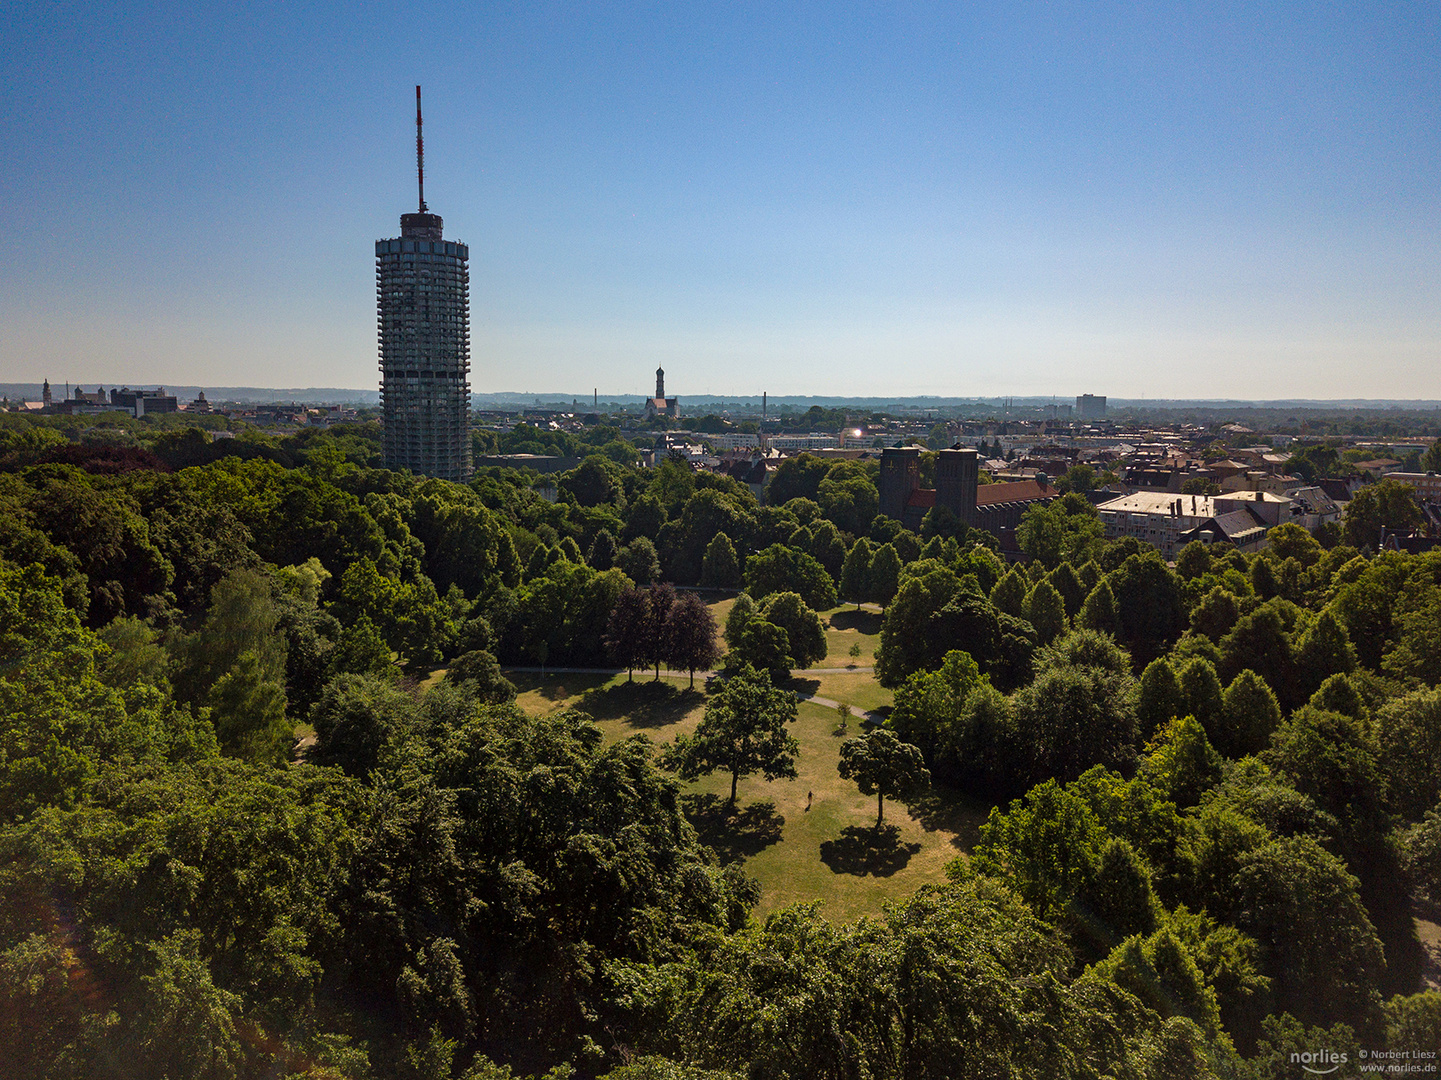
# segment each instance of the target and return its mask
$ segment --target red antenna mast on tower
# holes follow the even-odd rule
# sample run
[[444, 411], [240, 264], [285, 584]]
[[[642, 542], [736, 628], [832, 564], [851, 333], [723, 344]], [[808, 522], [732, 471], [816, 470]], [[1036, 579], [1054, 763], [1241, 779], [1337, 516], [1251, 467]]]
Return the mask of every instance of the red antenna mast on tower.
[[419, 211], [424, 214], [427, 210], [424, 198], [423, 189], [424, 172], [423, 163], [423, 145], [421, 99], [421, 87], [417, 84], [416, 92], [417, 116], [416, 114], [417, 137], [416, 141], [417, 149], [418, 183], [419, 191]]

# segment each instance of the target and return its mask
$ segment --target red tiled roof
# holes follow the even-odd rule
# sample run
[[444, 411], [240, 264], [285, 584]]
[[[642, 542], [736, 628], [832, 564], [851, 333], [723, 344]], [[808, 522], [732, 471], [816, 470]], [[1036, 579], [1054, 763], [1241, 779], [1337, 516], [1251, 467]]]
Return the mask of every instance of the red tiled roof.
[[978, 506], [992, 505], [1007, 502], [1029, 501], [1059, 495], [1059, 490], [1049, 485], [1042, 485], [1033, 480], [978, 485], [976, 501]]
[[932, 489], [917, 489], [909, 496], [906, 506], [923, 507], [930, 508], [936, 506], [936, 491]]

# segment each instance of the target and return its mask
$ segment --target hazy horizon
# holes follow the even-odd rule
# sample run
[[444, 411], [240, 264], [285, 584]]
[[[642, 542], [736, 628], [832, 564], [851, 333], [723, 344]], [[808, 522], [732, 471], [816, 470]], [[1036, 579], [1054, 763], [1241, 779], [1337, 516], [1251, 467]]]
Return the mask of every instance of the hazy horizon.
[[919, 5], [736, 7], [553, 4], [500, 10], [452, 3], [369, 9], [322, 3], [300, 9], [116, 4], [103, 12], [19, 2], [4, 13], [5, 102], [0, 121], [11, 154], [0, 188], [7, 258], [0, 273], [0, 380], [117, 382], [141, 370], [162, 384], [370, 387], [377, 384], [372, 240], [398, 234], [398, 216], [415, 208], [413, 85], [425, 85], [427, 201], [472, 252], [473, 390], [483, 395], [539, 384], [597, 387], [601, 397], [647, 393], [658, 363], [673, 394], [880, 397], [1101, 395], [1133, 400], [1428, 400], [1441, 397], [1441, 221], [1435, 196], [1441, 176], [1441, 12], [1420, 3], [1375, 10], [1186, 5], [1149, 13], [1075, 4], [946, 11]]

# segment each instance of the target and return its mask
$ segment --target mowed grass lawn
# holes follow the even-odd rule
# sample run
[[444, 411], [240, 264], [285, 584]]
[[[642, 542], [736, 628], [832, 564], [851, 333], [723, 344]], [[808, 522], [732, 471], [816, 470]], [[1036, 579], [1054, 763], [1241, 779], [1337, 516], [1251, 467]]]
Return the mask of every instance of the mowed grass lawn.
[[[876, 829], [876, 800], [838, 776], [839, 747], [846, 737], [859, 734], [858, 717], [842, 733], [836, 709], [802, 701], [792, 731], [800, 746], [796, 779], [768, 782], [758, 775], [740, 780], [737, 808], [727, 806], [731, 777], [718, 773], [682, 787], [684, 808], [704, 840], [726, 860], [740, 860], [763, 887], [760, 916], [797, 901], [821, 900], [827, 917], [840, 922], [879, 912], [885, 901], [910, 895], [923, 884], [943, 881], [945, 864], [973, 846], [989, 807], [940, 788], [909, 805], [888, 801], [882, 828]], [[632, 682], [625, 675], [511, 672], [519, 706], [534, 716], [573, 706], [591, 715], [609, 743], [641, 733], [660, 744], [694, 731], [705, 710], [704, 679], [691, 689], [686, 678], [667, 675], [657, 682], [649, 672], [637, 671]], [[815, 667], [866, 669], [829, 672], [795, 671], [789, 689], [849, 704], [856, 712], [888, 709], [894, 695], [877, 684], [871, 671], [881, 623], [880, 614], [844, 606], [819, 613], [826, 628], [828, 656]], [[728, 597], [708, 604], [721, 629], [735, 599]]]
[[[740, 780], [736, 812], [727, 808], [730, 775], [717, 773], [682, 787], [685, 810], [703, 838], [726, 860], [740, 860], [763, 887], [760, 916], [796, 901], [822, 900], [827, 917], [841, 922], [879, 912], [884, 901], [908, 896], [923, 884], [943, 881], [945, 864], [972, 845], [989, 808], [938, 788], [910, 806], [887, 801], [884, 828], [875, 830], [876, 800], [838, 777], [840, 743], [859, 732], [855, 722], [841, 734], [835, 709], [802, 702], [791, 730], [800, 745], [796, 779], [768, 782], [758, 775]], [[692, 692], [684, 679], [640, 677], [628, 684], [625, 676], [558, 676], [515, 673], [521, 707], [537, 715], [562, 707], [577, 707], [591, 714], [609, 742], [643, 733], [659, 744], [693, 731], [703, 715], [705, 698], [700, 683]]]
[[[881, 626], [882, 616], [878, 613], [857, 609], [851, 604], [819, 613], [825, 626], [828, 649], [826, 660], [819, 666], [838, 667], [852, 665], [869, 667], [873, 664]], [[853, 657], [850, 650], [859, 645], [859, 654]]]

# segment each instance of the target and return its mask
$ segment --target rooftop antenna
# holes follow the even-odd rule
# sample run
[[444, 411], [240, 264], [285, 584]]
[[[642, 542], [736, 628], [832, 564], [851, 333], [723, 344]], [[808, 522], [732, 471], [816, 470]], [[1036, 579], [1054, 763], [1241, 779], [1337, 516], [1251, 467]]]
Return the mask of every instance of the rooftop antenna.
[[421, 87], [416, 85], [416, 104], [417, 108], [416, 121], [417, 135], [416, 139], [419, 195], [419, 212], [423, 213], [427, 212], [423, 189], [424, 172], [423, 161], [423, 145], [421, 99]]

